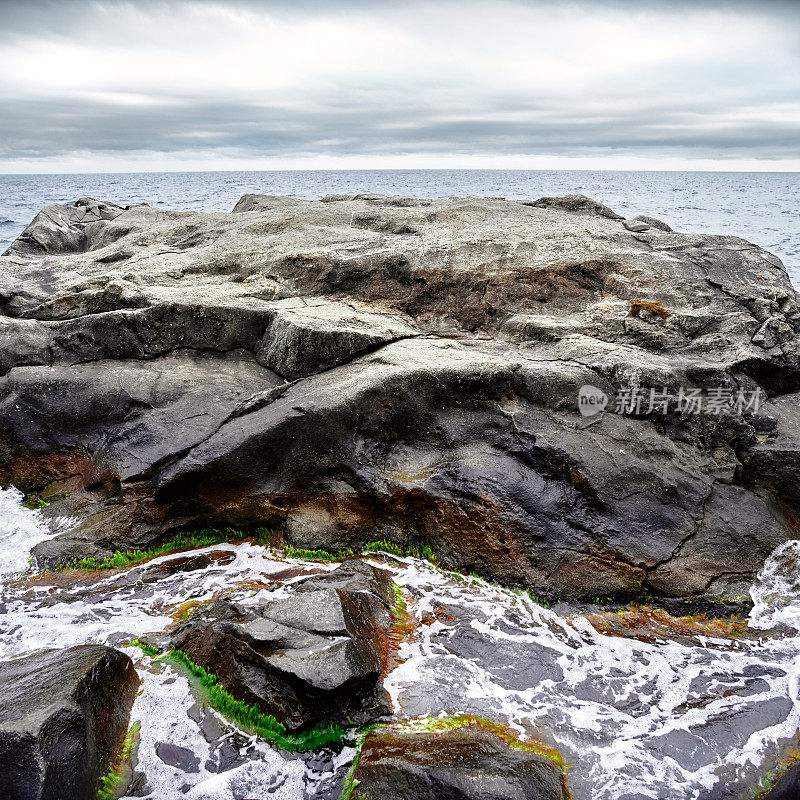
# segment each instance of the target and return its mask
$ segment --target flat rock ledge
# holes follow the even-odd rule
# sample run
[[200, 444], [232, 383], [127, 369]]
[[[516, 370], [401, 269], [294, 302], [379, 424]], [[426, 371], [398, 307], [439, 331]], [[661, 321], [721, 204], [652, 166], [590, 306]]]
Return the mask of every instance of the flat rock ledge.
[[[47, 513], [72, 515], [79, 523], [68, 535], [39, 545], [41, 564], [154, 545], [178, 529], [270, 526], [299, 548], [338, 550], [385, 538], [405, 547], [430, 547], [443, 564], [553, 597], [654, 595], [741, 599], [768, 553], [798, 532], [800, 447], [800, 315], [794, 290], [779, 259], [741, 238], [677, 232], [645, 213], [630, 221], [583, 195], [525, 201], [470, 198], [435, 200], [366, 194], [311, 201], [247, 194], [231, 213], [199, 214], [81, 199], [75, 205], [46, 207], [0, 260], [0, 482], [52, 501]], [[604, 412], [584, 418], [577, 407], [581, 386], [609, 400]], [[723, 399], [698, 411], [680, 402], [691, 391]], [[636, 408], [614, 401], [628, 391], [645, 398]], [[761, 404], [735, 402], [758, 395]]]
[[47, 651], [0, 663], [0, 797], [18, 800], [95, 800], [102, 776], [106, 774], [127, 731], [129, 712], [140, 682], [129, 656], [109, 647], [92, 645]]

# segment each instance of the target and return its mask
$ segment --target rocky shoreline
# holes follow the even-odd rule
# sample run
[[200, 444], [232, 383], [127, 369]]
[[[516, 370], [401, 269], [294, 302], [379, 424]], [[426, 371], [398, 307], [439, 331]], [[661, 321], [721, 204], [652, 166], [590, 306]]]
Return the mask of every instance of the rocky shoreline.
[[[164, 545], [179, 531], [236, 530], [301, 550], [359, 554], [367, 544], [430, 556], [438, 565], [564, 604], [564, 610], [621, 609], [622, 617], [597, 628], [614, 637], [667, 636], [686, 644], [712, 629], [623, 612], [630, 598], [668, 609], [673, 616], [750, 611], [749, 587], [771, 552], [800, 534], [800, 310], [786, 271], [776, 257], [739, 238], [679, 233], [647, 215], [629, 221], [582, 195], [525, 202], [471, 198], [436, 200], [368, 195], [327, 197], [319, 202], [246, 194], [231, 213], [197, 214], [87, 200], [44, 209], [0, 259], [0, 487], [15, 486], [43, 505], [42, 518], [72, 517], [73, 527], [33, 549], [38, 567], [54, 569]], [[283, 739], [328, 726], [356, 729], [379, 720], [391, 726], [368, 737], [350, 777], [375, 796], [567, 798], [566, 773], [546, 748], [535, 750], [478, 716], [434, 730], [399, 727], [385, 686], [398, 619], [398, 586], [379, 568], [357, 558], [315, 575], [291, 574], [257, 607], [218, 591], [169, 632], [141, 642], [155, 651], [183, 653], [196, 680], [208, 673], [230, 707], [271, 718]], [[126, 731], [117, 719], [110, 751], [80, 757], [91, 767], [70, 797], [94, 797]], [[31, 726], [31, 758], [14, 797], [56, 797], [30, 776], [50, 768]], [[241, 556], [220, 554], [217, 561], [175, 561], [170, 570], [221, 569]], [[162, 748], [185, 772], [194, 770], [192, 755]], [[123, 692], [114, 719], [127, 717], [133, 698]], [[0, 763], [22, 763], [9, 749], [0, 743]], [[0, 663], [0, 685], [5, 677], [25, 660]], [[732, 642], [741, 633], [735, 627], [710, 632]], [[0, 702], [0, 739], [11, 734]], [[224, 759], [216, 750], [207, 762], [221, 772]], [[31, 659], [75, 658], [68, 652]]]
[[[588, 198], [546, 198], [530, 203], [480, 199], [424, 200], [366, 195], [310, 201], [247, 195], [230, 214], [195, 214], [85, 200], [41, 212], [0, 261], [0, 484], [13, 484], [82, 521], [74, 532], [37, 548], [43, 564], [153, 545], [177, 529], [268, 526], [298, 547], [340, 550], [383, 538], [406, 547], [430, 547], [443, 563], [544, 594], [740, 597], [770, 551], [797, 530], [798, 391], [800, 387], [800, 312], [786, 272], [776, 257], [737, 238], [677, 233], [651, 219], [625, 220]], [[578, 390], [592, 385], [610, 398], [627, 390], [667, 393], [658, 410], [579, 416]], [[692, 391], [766, 397], [757, 411], [722, 403], [714, 414], [678, 408], [680, 395]]]

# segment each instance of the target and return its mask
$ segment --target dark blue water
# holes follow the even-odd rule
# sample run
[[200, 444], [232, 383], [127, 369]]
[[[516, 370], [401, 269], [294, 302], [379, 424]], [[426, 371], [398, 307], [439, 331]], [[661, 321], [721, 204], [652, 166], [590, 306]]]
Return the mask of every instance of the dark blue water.
[[684, 172], [473, 170], [349, 170], [327, 171], [143, 173], [67, 175], [0, 175], [0, 253], [45, 204], [70, 203], [84, 195], [123, 204], [139, 202], [177, 210], [213, 211], [230, 210], [243, 193], [253, 192], [315, 199], [331, 193], [378, 192], [422, 197], [471, 196], [501, 196], [517, 199], [534, 199], [544, 195], [583, 193], [601, 201], [627, 217], [642, 213], [659, 217], [678, 230], [739, 235], [769, 250], [782, 258], [796, 285], [800, 287], [800, 173], [730, 173]]

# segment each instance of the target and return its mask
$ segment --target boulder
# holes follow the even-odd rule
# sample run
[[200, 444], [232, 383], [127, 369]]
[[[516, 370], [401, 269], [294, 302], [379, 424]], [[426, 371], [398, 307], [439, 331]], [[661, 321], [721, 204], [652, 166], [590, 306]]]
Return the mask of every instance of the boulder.
[[129, 712], [140, 681], [129, 657], [109, 647], [91, 645], [39, 652], [34, 655], [0, 663], [0, 797], [16, 800], [94, 800], [102, 777], [108, 770], [127, 731]]
[[388, 609], [393, 600], [392, 584], [383, 572], [364, 563], [347, 563], [325, 576], [300, 580], [294, 593], [246, 609], [221, 598], [195, 614], [175, 630], [171, 644], [217, 677], [236, 698], [256, 704], [292, 730], [323, 723], [363, 725], [390, 712], [382, 682], [384, 642], [391, 620]]
[[[414, 199], [362, 194], [322, 202], [249, 194], [228, 215], [165, 212], [145, 206], [60, 207], [57, 213], [85, 232], [82, 253], [54, 239], [34, 253], [22, 238], [0, 262], [0, 483], [52, 500], [46, 513], [71, 515], [78, 523], [64, 538], [42, 543], [37, 552], [47, 561], [154, 545], [176, 529], [271, 526], [294, 546], [337, 550], [385, 538], [405, 547], [429, 546], [444, 564], [548, 596], [658, 594], [745, 597], [753, 575], [775, 544], [793, 536], [798, 503], [794, 475], [800, 414], [800, 308], [780, 260], [739, 238], [669, 232], [650, 218], [628, 221], [583, 195], [522, 202], [487, 198]], [[727, 393], [732, 402], [686, 411], [677, 401], [688, 391]], [[583, 386], [610, 399], [604, 412], [584, 419], [577, 403]], [[637, 409], [622, 401], [634, 391], [645, 399]], [[761, 407], [733, 402], [761, 392]]]
[[356, 785], [355, 796], [369, 800], [487, 800], [565, 800], [567, 796], [562, 768], [548, 757], [529, 750], [512, 748], [501, 737], [479, 725], [469, 725], [440, 732], [399, 732], [390, 728], [379, 728], [369, 733], [363, 743], [353, 776]]

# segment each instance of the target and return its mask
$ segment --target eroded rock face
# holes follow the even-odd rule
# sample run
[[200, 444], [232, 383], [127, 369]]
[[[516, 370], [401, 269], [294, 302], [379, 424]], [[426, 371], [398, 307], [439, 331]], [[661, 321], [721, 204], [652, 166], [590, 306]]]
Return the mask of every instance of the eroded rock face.
[[[800, 506], [791, 465], [797, 457], [800, 382], [800, 310], [781, 261], [741, 238], [674, 233], [649, 216], [627, 221], [588, 197], [546, 198], [526, 203], [489, 199], [428, 200], [367, 195], [328, 197], [323, 203], [248, 194], [230, 214], [199, 214], [97, 204], [46, 210], [0, 262], [0, 481], [54, 500], [48, 513], [70, 513], [81, 523], [68, 537], [39, 547], [45, 562], [147, 546], [179, 529], [207, 526], [272, 526], [301, 547], [340, 549], [379, 539], [432, 548], [444, 563], [549, 595], [656, 593], [740, 596], [775, 544], [796, 535]], [[684, 414], [673, 403], [681, 390], [765, 393], [762, 408]], [[614, 393], [629, 387], [668, 392], [669, 413], [616, 413]], [[588, 384], [612, 398], [606, 413], [587, 420], [578, 413], [578, 389]], [[80, 232], [63, 240], [35, 233], [55, 219]]]
[[565, 797], [562, 770], [549, 758], [529, 751], [512, 749], [497, 735], [477, 725], [473, 725], [442, 732], [403, 733], [387, 728], [370, 732], [363, 745], [354, 775], [357, 782], [356, 796], [369, 800], [502, 800], [561, 800]]
[[172, 646], [185, 652], [193, 661], [215, 674], [236, 698], [256, 704], [291, 729], [322, 723], [364, 724], [390, 713], [382, 682], [384, 637], [391, 623], [389, 609], [393, 601], [392, 583], [382, 571], [359, 561], [345, 563], [326, 575], [300, 581], [291, 595], [269, 601], [253, 609], [245, 609], [225, 600], [218, 600], [183, 623], [172, 636]]
[[42, 652], [27, 657], [0, 663], [0, 797], [16, 800], [94, 800], [102, 776], [106, 773], [127, 730], [129, 712], [140, 681], [129, 657], [109, 647], [92, 645]]

